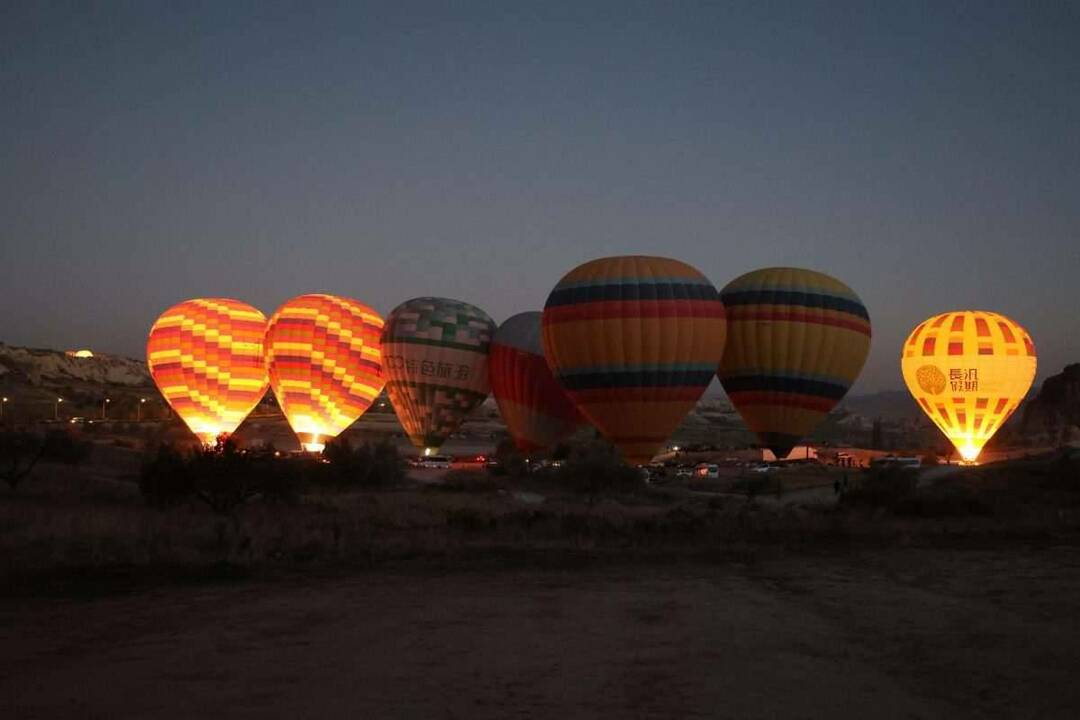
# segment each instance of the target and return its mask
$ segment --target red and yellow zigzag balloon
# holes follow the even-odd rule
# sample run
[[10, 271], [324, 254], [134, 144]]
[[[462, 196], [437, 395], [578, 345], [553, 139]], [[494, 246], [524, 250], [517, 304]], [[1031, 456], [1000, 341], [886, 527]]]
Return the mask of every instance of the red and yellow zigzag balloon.
[[233, 432], [263, 397], [268, 383], [263, 354], [263, 341], [267, 319], [259, 310], [241, 301], [225, 298], [201, 298], [184, 301], [166, 310], [152, 325], [147, 344], [147, 360], [150, 373], [165, 399], [203, 444], [212, 444], [219, 435]]
[[270, 382], [282, 410], [304, 448], [310, 451], [321, 451], [325, 440], [336, 436], [354, 422], [369, 408], [385, 384], [380, 338], [384, 321], [373, 309], [355, 300], [326, 294], [310, 294], [293, 298], [281, 306], [270, 319], [266, 334], [266, 361]]

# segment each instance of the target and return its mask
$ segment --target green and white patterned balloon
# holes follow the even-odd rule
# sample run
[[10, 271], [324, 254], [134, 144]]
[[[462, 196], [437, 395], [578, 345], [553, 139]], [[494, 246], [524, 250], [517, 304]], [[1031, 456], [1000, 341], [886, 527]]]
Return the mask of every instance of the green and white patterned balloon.
[[447, 298], [423, 297], [406, 301], [394, 309], [387, 318], [382, 337], [383, 368], [388, 378], [387, 392], [405, 430], [416, 447], [435, 452], [487, 396], [489, 389], [487, 362], [490, 342], [495, 332], [495, 323], [482, 309], [467, 303]]

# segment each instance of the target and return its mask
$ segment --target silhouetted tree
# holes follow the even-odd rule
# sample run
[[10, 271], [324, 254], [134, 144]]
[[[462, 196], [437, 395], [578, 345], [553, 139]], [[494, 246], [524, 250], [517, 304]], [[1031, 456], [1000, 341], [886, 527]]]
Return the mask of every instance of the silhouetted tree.
[[21, 481], [31, 473], [38, 461], [42, 458], [44, 451], [44, 444], [40, 438], [28, 432], [22, 431], [5, 431], [0, 434], [0, 472], [4, 481], [11, 490], [15, 490]]

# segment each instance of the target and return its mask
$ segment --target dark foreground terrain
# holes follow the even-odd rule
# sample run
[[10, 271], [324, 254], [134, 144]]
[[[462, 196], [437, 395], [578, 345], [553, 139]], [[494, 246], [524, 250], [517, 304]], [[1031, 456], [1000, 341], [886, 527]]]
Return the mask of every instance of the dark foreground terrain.
[[922, 549], [790, 554], [744, 562], [588, 563], [575, 569], [379, 570], [336, 576], [295, 574], [269, 581], [160, 587], [87, 598], [10, 598], [0, 601], [0, 718], [382, 717], [449, 718], [565, 717], [857, 717], [861, 718], [1076, 717], [1080, 706], [1080, 625], [1074, 620], [1080, 591], [1080, 549], [1073, 547], [991, 549]]

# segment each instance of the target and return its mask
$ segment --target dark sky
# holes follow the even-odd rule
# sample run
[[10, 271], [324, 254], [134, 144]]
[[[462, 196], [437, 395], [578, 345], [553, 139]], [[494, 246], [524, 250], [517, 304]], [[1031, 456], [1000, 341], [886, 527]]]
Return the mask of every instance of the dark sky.
[[724, 6], [619, 1], [610, 3], [411, 4], [212, 3], [2, 3], [0, 22], [0, 341], [60, 348], [80, 346], [141, 356], [147, 327], [165, 307], [187, 297], [218, 294], [248, 300], [268, 314], [287, 297], [314, 290], [350, 295], [385, 313], [406, 298], [430, 293], [478, 303], [497, 320], [541, 306], [558, 277], [580, 262], [602, 255], [640, 253], [675, 256], [703, 270], [719, 287], [745, 270], [786, 263], [823, 270], [844, 280], [863, 297], [874, 323], [874, 344], [858, 391], [899, 388], [898, 347], [910, 329], [930, 313], [966, 307], [1003, 311], [1029, 328], [1040, 352], [1040, 377], [1080, 358], [1080, 9], [1076, 3], [752, 3]]

